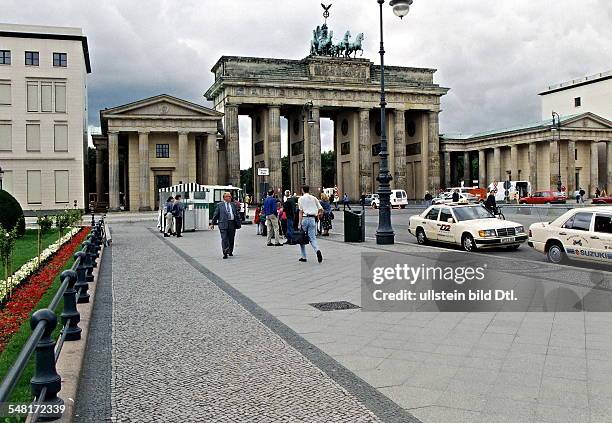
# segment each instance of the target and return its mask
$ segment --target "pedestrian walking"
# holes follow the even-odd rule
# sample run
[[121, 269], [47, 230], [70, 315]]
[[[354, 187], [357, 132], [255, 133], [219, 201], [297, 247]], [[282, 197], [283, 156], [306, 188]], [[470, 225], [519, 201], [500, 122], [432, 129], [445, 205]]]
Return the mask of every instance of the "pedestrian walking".
[[597, 188], [596, 186], [595, 191], [595, 198], [599, 198], [601, 196], [601, 192], [598, 186]]
[[322, 236], [329, 236], [329, 232], [332, 228], [333, 213], [331, 207], [329, 200], [329, 198], [326, 194], [322, 194], [320, 203], [323, 209], [321, 217], [321, 224]]
[[424, 198], [425, 203], [426, 207], [428, 207], [432, 205], [432, 203], [433, 197], [429, 191], [426, 191]]
[[350, 203], [350, 199], [347, 193], [344, 193], [342, 201], [344, 207], [343, 210], [346, 210], [347, 206], [349, 210], [351, 210]]
[[241, 228], [241, 220], [239, 215], [239, 211], [236, 206], [232, 201], [232, 197], [230, 192], [225, 192], [223, 195], [223, 200], [217, 204], [210, 227], [213, 230], [215, 225], [218, 225], [220, 232], [223, 256], [223, 259], [227, 259], [228, 256], [233, 256], [235, 236], [236, 230]]
[[459, 202], [460, 197], [459, 192], [456, 188], [453, 192], [452, 197], [452, 202], [456, 203]]
[[[265, 216], [266, 221], [267, 233], [267, 246], [282, 246], [279, 239], [278, 228], [279, 228], [277, 212], [277, 205], [276, 207], [277, 200], [274, 196], [274, 190], [269, 190], [268, 195], [264, 202], [263, 208], [263, 212]], [[272, 239], [274, 239], [274, 243], [272, 243]]]
[[283, 211], [286, 217], [286, 236], [288, 244], [293, 244], [293, 238], [295, 221], [295, 216], [297, 209], [297, 200], [296, 196], [291, 196], [289, 189], [285, 193], [287, 200], [283, 204]]
[[339, 193], [337, 185], [335, 188], [334, 186], [333, 196], [332, 201], [333, 199], [334, 209], [335, 211], [339, 211], [339, 204], [338, 206], [339, 198]]
[[484, 204], [484, 207], [488, 210], [493, 214], [495, 214], [497, 209], [496, 202], [495, 192], [494, 191], [490, 191], [488, 195]]
[[579, 192], [580, 198], [580, 203], [584, 204], [585, 200], [584, 202], [584, 198], [586, 194], [586, 193], [584, 189], [580, 188]]
[[257, 235], [260, 235], [262, 231], [261, 230], [261, 209], [258, 204], [255, 210], [254, 219], [253, 221], [257, 228]]
[[[299, 224], [302, 229], [308, 236], [309, 242], [316, 254], [319, 263], [323, 262], [323, 257], [318, 245], [316, 238], [316, 219], [321, 213], [323, 209], [318, 199], [310, 194], [308, 185], [304, 185], [302, 188], [303, 195], [298, 199], [299, 217]], [[306, 262], [307, 260], [305, 245], [300, 244], [301, 256], [299, 260], [301, 262]]]
[[174, 203], [174, 197], [170, 196], [165, 204], [164, 209], [165, 228], [164, 233], [164, 237], [170, 237], [173, 233], [173, 218], [172, 211]]
[[172, 214], [174, 219], [176, 238], [182, 237], [183, 216], [184, 208], [184, 204], [181, 200], [181, 195], [179, 194], [175, 196], [175, 200], [173, 204], [172, 210]]
[[280, 201], [277, 201], [277, 213], [279, 228], [279, 235], [283, 237], [286, 237], [286, 216], [283, 209], [282, 205]]

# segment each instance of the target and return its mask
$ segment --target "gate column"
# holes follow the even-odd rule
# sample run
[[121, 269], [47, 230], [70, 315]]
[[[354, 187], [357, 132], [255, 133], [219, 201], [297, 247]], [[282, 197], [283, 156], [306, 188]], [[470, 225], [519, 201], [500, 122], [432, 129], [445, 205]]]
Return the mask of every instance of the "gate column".
[[406, 148], [405, 125], [405, 110], [394, 110], [394, 136], [395, 170], [394, 181], [395, 179], [395, 188], [407, 190], [406, 173]]
[[359, 179], [359, 191], [356, 195], [367, 194], [372, 192], [372, 180], [371, 176], [372, 168], [371, 143], [370, 136], [370, 109], [361, 109], [359, 112]]

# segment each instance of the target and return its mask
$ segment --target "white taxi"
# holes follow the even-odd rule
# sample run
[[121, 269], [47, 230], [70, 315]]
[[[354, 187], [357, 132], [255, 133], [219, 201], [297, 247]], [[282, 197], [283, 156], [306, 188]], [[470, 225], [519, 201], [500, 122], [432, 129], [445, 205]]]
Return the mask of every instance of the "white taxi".
[[416, 237], [418, 244], [425, 244], [431, 241], [461, 245], [464, 250], [469, 251], [484, 248], [506, 247], [513, 250], [518, 249], [520, 245], [526, 241], [528, 237], [523, 226], [519, 223], [498, 219], [482, 205], [435, 205], [428, 208], [419, 215], [411, 216], [409, 220], [409, 232]]
[[598, 206], [594, 207], [572, 209], [550, 223], [533, 223], [529, 229], [529, 245], [539, 252], [546, 254], [549, 261], [553, 263], [561, 263], [568, 259], [607, 264], [612, 266], [612, 206]]

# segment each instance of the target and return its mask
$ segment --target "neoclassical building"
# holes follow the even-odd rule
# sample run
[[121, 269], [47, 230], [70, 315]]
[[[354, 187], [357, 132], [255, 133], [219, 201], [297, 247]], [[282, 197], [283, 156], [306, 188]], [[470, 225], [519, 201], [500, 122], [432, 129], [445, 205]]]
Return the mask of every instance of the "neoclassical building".
[[470, 135], [446, 134], [441, 136], [441, 151], [444, 170], [443, 184], [448, 187], [457, 186], [463, 181], [467, 187], [475, 182], [483, 188], [494, 181], [515, 180], [526, 180], [531, 182], [533, 190], [548, 190], [556, 187], [560, 166], [562, 183], [570, 193], [581, 187], [592, 196], [597, 186], [601, 189], [607, 187], [608, 192], [612, 192], [612, 122], [589, 112], [561, 117], [561, 131], [552, 131], [552, 123], [550, 119], [501, 130], [485, 132]]
[[92, 136], [96, 151], [96, 185], [97, 202], [108, 205], [110, 210], [127, 209], [144, 211], [154, 209], [157, 205], [157, 189], [184, 182], [199, 182], [213, 184], [224, 182], [222, 169], [225, 165], [219, 152], [222, 148], [222, 113], [178, 98], [164, 94], [100, 111], [102, 134]]

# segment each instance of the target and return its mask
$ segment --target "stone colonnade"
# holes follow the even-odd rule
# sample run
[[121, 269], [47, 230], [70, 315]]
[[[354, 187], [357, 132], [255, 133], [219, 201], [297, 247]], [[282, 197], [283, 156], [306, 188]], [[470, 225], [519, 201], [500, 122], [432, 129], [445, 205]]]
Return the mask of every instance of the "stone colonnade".
[[[130, 178], [133, 169], [125, 173], [128, 179], [137, 180], [137, 184], [123, 183], [132, 192], [137, 192], [137, 205], [132, 204], [132, 209], [136, 206], [138, 211], [145, 211], [152, 210], [156, 205], [151, 200], [156, 201], [157, 197], [155, 191], [156, 187], [152, 186], [154, 173], [160, 172], [168, 175], [171, 184], [194, 182], [211, 185], [223, 183], [219, 173], [218, 138], [216, 133], [206, 133], [183, 131], [178, 131], [173, 135], [166, 131], [158, 132], [165, 137], [156, 141], [164, 143], [169, 142], [174, 138], [176, 142], [176, 154], [170, 146], [170, 157], [156, 157], [155, 147], [150, 141], [150, 135], [157, 132], [149, 129], [144, 129], [136, 132], [130, 131], [108, 131], [107, 136], [108, 164], [108, 206], [110, 210], [120, 210], [120, 193], [125, 191], [120, 185], [120, 169], [119, 144], [120, 134], [125, 136], [130, 145], [130, 134], [137, 135], [137, 154], [129, 152], [127, 162], [122, 166], [137, 167], [137, 179]], [[103, 198], [104, 192], [104, 145], [96, 145], [96, 189], [98, 199]], [[170, 160], [162, 165], [158, 162], [164, 159]], [[193, 143], [199, 143], [198, 147], [190, 145]], [[155, 159], [157, 163], [150, 163]]]
[[[606, 188], [609, 194], [612, 190], [612, 140], [559, 139], [550, 139], [537, 142], [528, 142], [471, 149], [467, 147], [460, 151], [447, 148], [444, 153], [444, 183], [446, 187], [463, 182], [465, 186], [472, 186], [476, 178], [479, 187], [485, 187], [494, 181], [515, 180], [528, 180], [531, 184], [533, 190], [556, 190], [560, 167], [562, 184], [571, 196], [575, 190], [582, 188], [592, 197], [597, 187], [601, 189]], [[457, 175], [452, 169], [458, 161], [463, 161], [463, 175]], [[478, 154], [478, 175], [472, 174], [472, 161]]]
[[[315, 195], [325, 188], [322, 183], [320, 118], [326, 117], [334, 122], [334, 149], [336, 153], [336, 184], [341, 192], [347, 192], [354, 201], [363, 193], [375, 193], [377, 186], [376, 179], [379, 167], [380, 127], [380, 109], [333, 108], [315, 105], [308, 108], [292, 105], [242, 105], [226, 104], [223, 109], [225, 114], [225, 132], [228, 173], [228, 182], [237, 186], [240, 182], [239, 162], [240, 157], [238, 116], [243, 114], [251, 117], [252, 155], [255, 199], [260, 199], [265, 195], [262, 188], [272, 189], [277, 193], [287, 189], [298, 193], [301, 185], [308, 184]], [[440, 185], [439, 134], [438, 111], [387, 109], [389, 168], [393, 178], [392, 187], [406, 190], [409, 198], [421, 198], [425, 191], [436, 191]], [[280, 119], [287, 118], [288, 127], [289, 186], [282, 186]], [[419, 128], [406, 131], [407, 113], [416, 116], [418, 120], [417, 124], [411, 120], [411, 125]], [[420, 146], [412, 153], [407, 152], [407, 143], [416, 143]], [[258, 176], [259, 168], [268, 168], [269, 175]], [[407, 164], [408, 154], [412, 162]], [[408, 171], [408, 165], [414, 166]]]

